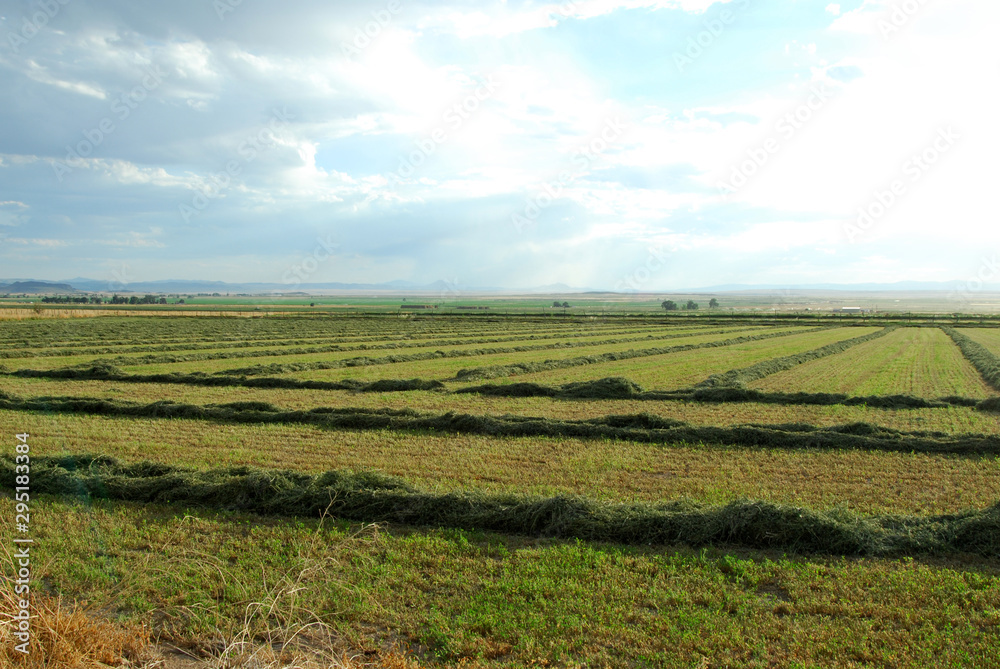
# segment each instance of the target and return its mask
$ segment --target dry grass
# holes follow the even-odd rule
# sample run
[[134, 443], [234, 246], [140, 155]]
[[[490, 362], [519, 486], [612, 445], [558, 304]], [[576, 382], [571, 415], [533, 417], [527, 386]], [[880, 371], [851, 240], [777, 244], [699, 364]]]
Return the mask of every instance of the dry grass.
[[750, 387], [768, 391], [845, 393], [859, 396], [897, 394], [909, 394], [922, 397], [937, 397], [956, 395], [981, 399], [994, 394], [949, 337], [939, 328], [901, 328], [883, 338], [859, 345], [837, 355], [809, 362], [751, 383]]
[[[0, 578], [0, 666], [34, 668], [87, 669], [103, 669], [107, 667], [154, 667], [155, 655], [150, 647], [148, 627], [133, 623], [115, 624], [75, 603], [65, 601], [61, 598], [32, 591], [28, 599], [30, 603], [30, 638], [27, 655], [14, 648], [23, 641], [14, 637], [14, 617], [20, 610], [18, 602], [22, 596], [15, 595], [13, 579], [7, 576], [16, 572], [12, 556], [5, 541], [0, 548], [4, 553], [0, 560], [4, 564]], [[30, 586], [37, 588], [37, 581]]]

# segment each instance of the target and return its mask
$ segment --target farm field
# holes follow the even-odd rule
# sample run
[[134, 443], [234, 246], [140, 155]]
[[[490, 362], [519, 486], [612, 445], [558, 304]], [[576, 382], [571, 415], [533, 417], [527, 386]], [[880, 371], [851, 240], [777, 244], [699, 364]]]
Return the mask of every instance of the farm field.
[[75, 396], [149, 403], [163, 400], [201, 405], [241, 402], [264, 402], [286, 410], [308, 410], [318, 407], [340, 407], [406, 409], [438, 413], [449, 411], [479, 415], [498, 416], [509, 414], [571, 420], [644, 413], [684, 421], [696, 425], [786, 424], [800, 422], [823, 427], [855, 423], [865, 423], [902, 431], [938, 431], [953, 434], [980, 433], [989, 434], [1000, 433], [1000, 414], [980, 411], [972, 407], [953, 406], [900, 410], [861, 406], [780, 405], [749, 402], [737, 404], [703, 403], [633, 399], [561, 399], [546, 397], [509, 397], [439, 391], [372, 392], [228, 386], [209, 387], [158, 383], [129, 383], [93, 380], [74, 381], [33, 378], [5, 377], [2, 385], [7, 392], [24, 397], [60, 397]]
[[841, 354], [804, 364], [753, 383], [751, 387], [772, 391], [832, 392], [859, 395], [880, 395], [907, 394], [925, 397], [955, 395], [982, 399], [991, 394], [991, 390], [972, 365], [964, 359], [960, 350], [946, 334], [937, 328], [901, 328], [881, 339], [865, 343]]
[[[840, 505], [866, 513], [935, 514], [989, 505], [1000, 495], [1000, 467], [995, 458], [969, 458], [879, 452], [754, 449], [728, 447], [670, 446], [632, 442], [540, 437], [500, 438], [483, 435], [408, 434], [385, 430], [331, 432], [300, 425], [215, 425], [209, 422], [171, 419], [128, 419], [72, 415], [37, 417], [38, 433], [49, 435], [37, 455], [87, 454], [100, 442], [102, 453], [126, 461], [147, 459], [166, 464], [182, 464], [200, 468], [249, 465], [272, 469], [289, 468], [313, 474], [331, 469], [373, 470], [404, 478], [424, 490], [442, 492], [469, 490], [547, 495], [574, 494], [616, 501], [653, 501], [688, 498], [705, 503], [725, 503], [742, 497], [822, 508]], [[19, 417], [12, 412], [0, 412], [0, 428], [11, 429]]]
[[968, 328], [963, 328], [962, 332], [978, 343], [984, 346], [995, 355], [1000, 355], [1000, 330], [992, 329]]
[[[252, 666], [247, 652], [278, 667], [312, 658], [316, 666], [956, 667], [1000, 665], [1000, 411], [987, 375], [991, 359], [973, 356], [939, 327], [740, 323], [707, 325], [693, 317], [608, 321], [576, 317], [328, 316], [258, 318], [104, 317], [0, 321], [0, 430], [11, 445], [0, 465], [13, 475], [14, 435], [27, 433], [31, 449], [33, 578], [47, 585], [35, 604], [80, 611], [94, 638], [179, 660], [171, 648], [185, 648], [208, 666]], [[9, 476], [3, 476], [0, 533], [15, 534]], [[996, 353], [997, 329], [956, 329]], [[285, 665], [269, 649], [284, 643]], [[369, 364], [340, 366], [364, 356]]]
[[672, 389], [694, 385], [712, 374], [750, 365], [763, 360], [801, 352], [836, 342], [875, 332], [880, 328], [850, 327], [824, 330], [712, 349], [689, 351], [635, 360], [618, 361], [563, 370], [548, 371], [518, 376], [514, 381], [558, 384], [610, 376], [624, 376], [645, 387], [660, 389]]

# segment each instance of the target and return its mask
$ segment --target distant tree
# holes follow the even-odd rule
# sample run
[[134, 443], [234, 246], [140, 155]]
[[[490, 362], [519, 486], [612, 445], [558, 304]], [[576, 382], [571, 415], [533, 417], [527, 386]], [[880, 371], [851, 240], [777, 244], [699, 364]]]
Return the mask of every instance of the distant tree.
[[167, 304], [167, 300], [166, 297], [161, 297], [158, 302], [159, 304], [163, 305]]
[[715, 298], [711, 298], [709, 304], [709, 308], [712, 309], [717, 308], [719, 307], [719, 303], [717, 299]]
[[697, 303], [692, 300], [688, 300], [687, 305], [686, 303], [685, 308], [688, 310], [697, 310], [699, 307], [698, 303]]
[[666, 311], [674, 311], [678, 309], [677, 303], [672, 300], [666, 300], [661, 303], [661, 307]]
[[314, 301], [313, 303], [312, 301], [309, 306], [312, 307], [316, 306], [315, 305]]
[[558, 301], [554, 301], [552, 306], [555, 308], [558, 308], [562, 306], [562, 305], [563, 304]]
[[131, 296], [128, 300], [128, 304], [132, 305], [140, 303], [139, 302], [139, 298], [136, 296]]
[[185, 304], [185, 299], [182, 298], [177, 301], [177, 304]]
[[568, 302], [563, 302], [561, 306], [564, 308], [569, 308], [570, 306]]

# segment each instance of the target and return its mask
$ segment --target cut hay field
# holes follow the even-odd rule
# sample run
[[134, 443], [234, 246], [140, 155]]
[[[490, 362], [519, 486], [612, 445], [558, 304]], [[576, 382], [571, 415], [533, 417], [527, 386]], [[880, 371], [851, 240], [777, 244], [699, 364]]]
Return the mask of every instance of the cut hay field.
[[813, 349], [832, 343], [875, 332], [879, 328], [849, 327], [824, 330], [718, 348], [675, 353], [633, 360], [609, 362], [575, 368], [526, 374], [516, 377], [512, 382], [532, 382], [548, 384], [557, 384], [611, 376], [624, 376], [647, 388], [670, 389], [691, 386], [713, 374], [740, 367], [748, 366], [760, 361]]
[[855, 395], [882, 395], [905, 394], [927, 397], [955, 395], [974, 398], [986, 398], [992, 391], [950, 338], [938, 328], [901, 328], [883, 338], [860, 345], [841, 354], [803, 364], [752, 383], [751, 387], [769, 391], [845, 393]]
[[984, 346], [995, 355], [1000, 355], [1000, 329], [963, 328], [961, 332]]
[[[58, 666], [57, 654], [87, 656], [76, 665], [218, 669], [222, 667], [511, 667], [534, 666], [727, 667], [1000, 667], [1000, 401], [987, 379], [998, 364], [999, 329], [909, 327], [892, 321], [839, 327], [670, 317], [631, 319], [442, 316], [130, 317], [0, 320], [0, 432], [8, 446], [0, 458], [0, 534], [13, 536], [14, 435], [30, 434], [32, 563], [39, 637], [35, 666]], [[1, 552], [0, 589], [10, 591], [14, 563]], [[0, 624], [0, 667], [12, 662], [7, 628]], [[12, 612], [10, 595], [0, 597], [0, 618]], [[186, 666], [172, 647], [196, 657]]]

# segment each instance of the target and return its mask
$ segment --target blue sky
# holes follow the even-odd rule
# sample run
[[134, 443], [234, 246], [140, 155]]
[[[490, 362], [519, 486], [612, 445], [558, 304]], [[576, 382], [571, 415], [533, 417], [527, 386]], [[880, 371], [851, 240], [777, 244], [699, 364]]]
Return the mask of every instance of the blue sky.
[[559, 282], [595, 288], [654, 291], [728, 283], [790, 284], [968, 280], [994, 273], [1000, 238], [994, 194], [999, 143], [995, 96], [1000, 50], [994, 35], [1000, 6], [985, 0], [857, 0], [835, 3], [800, 0], [579, 0], [563, 2], [277, 2], [262, 0], [103, 1], [0, 1], [0, 277], [72, 278], [143, 281], [178, 278], [270, 283], [411, 281], [522, 288]]

